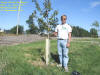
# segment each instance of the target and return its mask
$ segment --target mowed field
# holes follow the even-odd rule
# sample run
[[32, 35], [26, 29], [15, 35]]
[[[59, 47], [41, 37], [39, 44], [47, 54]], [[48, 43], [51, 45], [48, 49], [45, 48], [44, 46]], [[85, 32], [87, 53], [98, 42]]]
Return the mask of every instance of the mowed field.
[[87, 38], [89, 39], [74, 38], [71, 42], [71, 47], [69, 49], [69, 61], [68, 68], [69, 66], [69, 71], [68, 73], [64, 72], [65, 71], [61, 68], [59, 68], [55, 65], [57, 65], [59, 61], [58, 59], [57, 48], [57, 40], [51, 40], [50, 43], [51, 43], [50, 50], [50, 61], [48, 66], [46, 65], [45, 64], [45, 40], [43, 40], [36, 42], [29, 43], [25, 44], [21, 44], [8, 46], [0, 46], [0, 75], [71, 75], [72, 70], [73, 71], [77, 71], [81, 73], [81, 75], [100, 75], [100, 39], [96, 39], [92, 38], [92, 39]]

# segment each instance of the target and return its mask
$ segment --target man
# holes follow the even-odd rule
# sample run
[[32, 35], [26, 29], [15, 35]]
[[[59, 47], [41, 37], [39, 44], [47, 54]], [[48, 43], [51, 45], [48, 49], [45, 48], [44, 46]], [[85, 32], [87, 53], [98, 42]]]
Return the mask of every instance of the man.
[[54, 35], [57, 36], [57, 44], [58, 52], [60, 63], [60, 64], [56, 66], [63, 67], [64, 67], [65, 71], [68, 72], [68, 59], [69, 61], [68, 52], [68, 48], [70, 47], [71, 35], [72, 30], [71, 26], [66, 23], [67, 17], [66, 15], [62, 15], [61, 18], [61, 20], [62, 24], [58, 25], [57, 26], [55, 30]]

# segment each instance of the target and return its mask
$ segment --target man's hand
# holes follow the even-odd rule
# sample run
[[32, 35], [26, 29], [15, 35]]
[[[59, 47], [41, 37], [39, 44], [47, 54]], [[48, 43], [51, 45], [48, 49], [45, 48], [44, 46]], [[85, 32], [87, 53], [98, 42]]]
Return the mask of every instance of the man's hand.
[[67, 43], [67, 47], [69, 48], [70, 47], [70, 43]]
[[54, 36], [57, 36], [57, 32], [53, 32]]

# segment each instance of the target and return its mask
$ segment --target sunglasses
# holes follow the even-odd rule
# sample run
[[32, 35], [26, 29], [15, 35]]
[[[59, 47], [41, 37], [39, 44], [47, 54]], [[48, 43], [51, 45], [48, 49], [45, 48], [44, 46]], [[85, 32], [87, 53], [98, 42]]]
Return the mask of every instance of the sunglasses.
[[66, 20], [66, 18], [62, 18], [61, 20]]

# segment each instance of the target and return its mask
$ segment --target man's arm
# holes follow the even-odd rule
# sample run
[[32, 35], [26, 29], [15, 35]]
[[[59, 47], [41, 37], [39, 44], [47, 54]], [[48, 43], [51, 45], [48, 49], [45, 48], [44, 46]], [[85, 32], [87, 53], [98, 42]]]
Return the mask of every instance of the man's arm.
[[72, 42], [71, 41], [71, 32], [69, 32], [68, 43]]
[[67, 47], [70, 47], [71, 37], [71, 32], [69, 32], [68, 37]]

